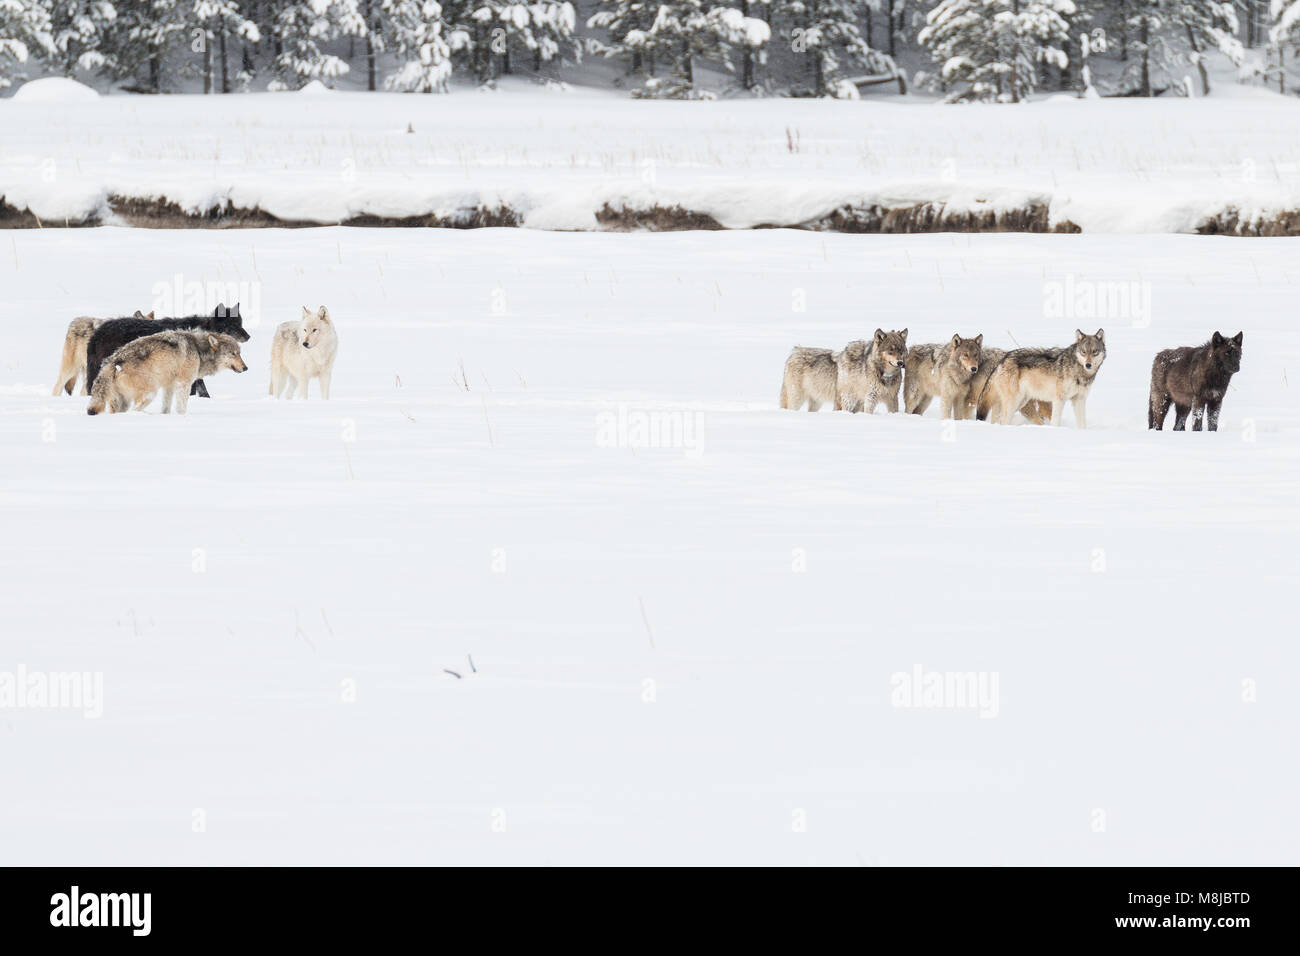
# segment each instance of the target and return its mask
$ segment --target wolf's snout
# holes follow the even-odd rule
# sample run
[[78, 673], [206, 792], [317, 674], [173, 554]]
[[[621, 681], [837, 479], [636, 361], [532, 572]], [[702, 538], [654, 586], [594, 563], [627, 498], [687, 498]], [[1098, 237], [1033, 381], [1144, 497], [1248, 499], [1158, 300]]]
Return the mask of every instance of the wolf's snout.
[[307, 349], [311, 348], [311, 344], [309, 342], [305, 341], [302, 343], [303, 347]]
[[1090, 370], [1092, 369], [1093, 365], [1090, 361], [1089, 363], [1085, 363], [1085, 369]]

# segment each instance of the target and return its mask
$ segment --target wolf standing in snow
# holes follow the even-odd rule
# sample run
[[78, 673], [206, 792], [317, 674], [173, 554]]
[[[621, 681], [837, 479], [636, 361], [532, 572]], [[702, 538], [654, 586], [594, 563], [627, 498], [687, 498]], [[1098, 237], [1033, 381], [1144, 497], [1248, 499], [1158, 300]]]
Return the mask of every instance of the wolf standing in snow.
[[1086, 428], [1086, 402], [1090, 389], [1105, 358], [1104, 330], [1099, 329], [1093, 336], [1077, 330], [1074, 344], [1066, 347], [1041, 349], [1027, 348], [1008, 351], [990, 375], [979, 397], [977, 413], [979, 420], [991, 419], [1005, 425], [1010, 424], [1013, 416], [1031, 401], [1051, 402], [1051, 424], [1060, 426], [1065, 401], [1071, 401], [1078, 428]]
[[877, 404], [884, 403], [889, 412], [895, 413], [899, 411], [904, 369], [908, 353], [906, 342], [908, 332], [907, 328], [888, 332], [879, 329], [875, 331], [869, 350], [861, 364], [855, 367], [853, 385], [855, 394], [862, 396], [858, 410], [873, 414]]
[[[58, 395], [60, 391], [65, 391], [69, 396], [73, 394], [78, 379], [85, 376], [87, 371], [87, 347], [92, 334], [107, 320], [83, 316], [73, 319], [68, 326], [63, 347], [59, 372], [51, 395]], [[153, 320], [154, 316], [153, 311], [146, 316], [137, 310], [133, 318]], [[91, 382], [86, 380], [83, 390], [83, 395], [88, 393]]]
[[323, 305], [315, 314], [304, 306], [300, 322], [285, 322], [278, 326], [272, 343], [270, 394], [279, 397], [287, 391], [286, 397], [293, 398], [296, 391], [303, 399], [307, 397], [309, 379], [318, 377], [321, 397], [329, 400], [332, 371], [338, 348], [338, 336], [327, 310]]
[[174, 396], [177, 413], [185, 415], [192, 385], [200, 376], [213, 374], [224, 369], [242, 372], [248, 370], [239, 352], [239, 344], [233, 337], [204, 331], [172, 330], [134, 339], [111, 354], [94, 381], [87, 413], [97, 415], [107, 410], [113, 413], [127, 412], [133, 404], [138, 408], [147, 405], [158, 391], [163, 392], [162, 413], [169, 414]]
[[964, 419], [968, 417], [969, 394], [972, 379], [981, 364], [983, 334], [964, 339], [956, 332], [952, 339], [943, 345], [933, 344], [916, 345], [908, 350], [905, 368], [904, 395], [904, 409], [911, 414], [923, 415], [934, 398], [940, 398], [941, 418]]
[[[101, 366], [110, 354], [133, 340], [167, 330], [201, 329], [216, 334], [228, 335], [240, 342], [248, 341], [249, 336], [243, 327], [238, 304], [231, 310], [220, 304], [211, 316], [193, 316], [152, 320], [141, 317], [105, 320], [92, 334], [87, 345], [86, 393], [89, 394]], [[209, 397], [204, 382], [200, 379], [193, 384], [193, 394]]]
[[1203, 418], [1208, 417], [1208, 431], [1217, 431], [1220, 409], [1231, 378], [1240, 368], [1244, 331], [1229, 339], [1216, 330], [1210, 341], [1199, 347], [1186, 347], [1164, 350], [1158, 353], [1153, 361], [1149, 405], [1149, 429], [1162, 430], [1171, 404], [1176, 408], [1173, 430], [1184, 430], [1189, 411], [1193, 416], [1193, 431], [1201, 431]]

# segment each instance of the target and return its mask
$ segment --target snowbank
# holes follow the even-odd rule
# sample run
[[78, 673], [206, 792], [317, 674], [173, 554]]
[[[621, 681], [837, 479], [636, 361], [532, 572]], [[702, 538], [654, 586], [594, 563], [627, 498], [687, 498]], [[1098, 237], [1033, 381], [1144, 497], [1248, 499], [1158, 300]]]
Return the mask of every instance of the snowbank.
[[975, 105], [953, 108], [873, 101], [739, 100], [712, 103], [642, 102], [579, 90], [559, 99], [543, 91], [418, 96], [318, 91], [301, 98], [254, 94], [213, 97], [108, 97], [65, 104], [58, 125], [17, 97], [0, 105], [7, 149], [0, 159], [0, 194], [10, 208], [44, 222], [114, 221], [115, 198], [172, 204], [177, 214], [230, 225], [213, 210], [231, 208], [255, 214], [267, 223], [332, 224], [356, 219], [474, 221], [478, 210], [507, 210], [511, 223], [536, 230], [606, 229], [601, 210], [681, 210], [727, 228], [810, 225], [821, 229], [837, 210], [874, 207], [899, 213], [923, 203], [932, 222], [988, 220], [988, 209], [1089, 233], [1197, 232], [1207, 221], [1268, 222], [1300, 208], [1299, 115], [1293, 102], [1257, 90], [1251, 97], [1181, 100], [1044, 101], [1015, 108]]
[[15, 91], [12, 97], [13, 102], [48, 104], [61, 104], [84, 103], [100, 99], [99, 93], [92, 88], [69, 78], [61, 77], [49, 77], [26, 82]]

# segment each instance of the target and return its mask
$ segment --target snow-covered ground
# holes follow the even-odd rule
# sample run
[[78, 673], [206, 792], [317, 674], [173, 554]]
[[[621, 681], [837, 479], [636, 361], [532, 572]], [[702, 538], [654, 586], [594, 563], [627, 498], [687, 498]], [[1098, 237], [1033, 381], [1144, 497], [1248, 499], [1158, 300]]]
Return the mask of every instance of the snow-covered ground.
[[584, 90], [554, 92], [535, 87], [434, 96], [330, 92], [220, 96], [108, 96], [84, 102], [81, 90], [51, 90], [0, 100], [0, 194], [9, 205], [55, 223], [104, 213], [108, 195], [165, 197], [189, 209], [205, 209], [228, 201], [290, 220], [337, 222], [354, 215], [451, 215], [476, 206], [506, 204], [523, 215], [524, 225], [540, 229], [593, 230], [601, 207], [675, 205], [712, 215], [725, 226], [792, 225], [815, 219], [846, 203], [891, 205], [940, 200], [956, 208], [1019, 208], [1029, 202], [1049, 202], [1053, 222], [1071, 221], [1087, 232], [1192, 232], [1207, 217], [1236, 206], [1249, 218], [1300, 208], [1300, 113], [1293, 98], [1218, 81], [1213, 98], [1085, 101], [1062, 95], [1019, 106], [943, 106], [900, 98], [853, 102], [784, 99], [707, 102], [637, 102], [622, 94]]
[[[513, 230], [166, 232], [109, 229], [9, 232], [0, 242], [0, 672], [102, 674], [102, 717], [75, 710], [0, 709], [0, 843], [6, 863], [456, 862], [460, 863], [1195, 864], [1295, 862], [1300, 673], [1290, 589], [1298, 576], [1300, 414], [1288, 378], [1300, 370], [1295, 242], [1174, 237], [860, 237], [787, 232], [569, 235]], [[777, 409], [782, 362], [792, 344], [838, 346], [879, 326], [909, 329], [912, 343], [983, 331], [990, 345], [1066, 342], [1077, 326], [1106, 328], [1110, 351], [1090, 404], [1089, 431]], [[69, 318], [149, 307], [179, 275], [183, 282], [245, 283], [250, 374], [215, 376], [188, 416], [85, 416], [85, 399], [48, 396]], [[1217, 434], [1146, 431], [1147, 375], [1156, 349], [1203, 341], [1212, 330], [1245, 331], [1245, 356]], [[342, 336], [332, 402], [278, 403], [265, 395], [271, 329], [318, 302], [330, 306]], [[328, 159], [343, 138], [318, 130], [312, 147], [287, 111], [279, 124], [211, 127], [207, 158], [268, 162], [275, 137]], [[978, 709], [896, 707], [914, 671], [982, 676], [986, 697]], [[1126, 314], [1047, 317], [1052, 292], [1136, 282]], [[1151, 136], [1212, 146], [1204, 176], [1240, 142], [1169, 126]], [[87, 177], [128, 174], [113, 158], [127, 132], [109, 125]], [[405, 122], [383, 104], [356, 137], [382, 156], [376, 129]], [[441, 100], [404, 100], [428, 145]], [[194, 117], [159, 149], [198, 148], [200, 123]], [[712, 113], [718, 149], [749, 136]], [[802, 115], [806, 149], [814, 118], [850, 106], [811, 104]], [[1260, 120], [1249, 125], [1260, 151], [1282, 131]], [[815, 168], [821, 147], [791, 159], [789, 173]], [[773, 138], [793, 106], [767, 104]], [[661, 429], [671, 447], [644, 447], [642, 429]], [[143, 119], [163, 101], [112, 106]], [[487, 143], [494, 100], [475, 101]], [[950, 137], [973, 111], [943, 111]]]

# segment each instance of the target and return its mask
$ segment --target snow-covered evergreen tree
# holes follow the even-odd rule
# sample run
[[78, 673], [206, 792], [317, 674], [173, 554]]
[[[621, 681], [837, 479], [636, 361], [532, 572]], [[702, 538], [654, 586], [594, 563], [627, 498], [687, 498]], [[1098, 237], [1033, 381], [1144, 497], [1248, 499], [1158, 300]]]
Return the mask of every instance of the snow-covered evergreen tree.
[[298, 89], [313, 80], [329, 80], [347, 73], [350, 67], [344, 59], [323, 49], [324, 44], [342, 37], [362, 37], [366, 34], [367, 25], [356, 0], [280, 0], [269, 27], [275, 52], [271, 68], [275, 77], [267, 88], [275, 90]]
[[444, 31], [443, 8], [434, 0], [378, 0], [382, 25], [381, 37], [385, 48], [397, 58], [399, 69], [384, 83], [388, 89], [416, 92], [445, 92], [452, 72], [451, 56], [453, 47], [464, 48], [468, 39], [461, 30]]
[[1280, 92], [1285, 92], [1286, 50], [1300, 45], [1300, 0], [1271, 0], [1269, 38], [1270, 54], [1278, 60], [1273, 66]]
[[1068, 30], [1067, 18], [1075, 12], [1073, 0], [943, 0], [927, 15], [927, 24], [917, 37], [920, 43], [930, 49], [933, 60], [938, 63], [944, 88], [952, 88], [948, 101], [983, 100], [1016, 103], [1037, 88], [1042, 63], [1064, 68], [1068, 62], [1065, 46]]
[[[654, 75], [655, 64], [641, 44], [640, 39], [653, 26], [659, 7], [659, 0], [598, 0], [594, 12], [587, 21], [588, 28], [604, 28], [609, 42], [593, 41], [593, 48], [606, 56], [630, 54], [630, 71]], [[633, 43], [628, 43], [628, 37], [633, 34]]]
[[1202, 56], [1215, 47], [1235, 63], [1240, 63], [1243, 55], [1242, 45], [1236, 38], [1238, 21], [1232, 0], [1110, 0], [1112, 29], [1119, 31], [1121, 55], [1130, 63], [1122, 77], [1125, 84], [1139, 95], [1152, 96], [1172, 86], [1181, 85], [1190, 65], [1197, 67], [1204, 91], [1209, 91], [1209, 80]]
[[48, 7], [25, 0], [0, 0], [0, 89], [9, 87], [36, 55], [51, 55], [55, 50]]
[[78, 70], [96, 70], [108, 64], [108, 35], [115, 24], [118, 12], [111, 0], [28, 0], [31, 4], [45, 6], [48, 11], [54, 50], [48, 57], [49, 65], [56, 71], [68, 76]]
[[791, 47], [795, 52], [807, 55], [809, 76], [814, 95], [856, 96], [856, 89], [844, 81], [844, 73], [858, 71], [879, 72], [886, 68], [887, 54], [871, 49], [857, 25], [866, 14], [866, 4], [860, 0], [787, 0], [780, 7], [788, 24]]
[[137, 79], [144, 71], [143, 88], [160, 93], [164, 88], [164, 58], [169, 47], [177, 42], [185, 27], [178, 5], [178, 0], [116, 0], [117, 18], [108, 36], [107, 48], [111, 53], [110, 73], [116, 80]]
[[255, 42], [261, 37], [257, 24], [244, 15], [238, 0], [182, 0], [177, 10], [192, 53], [197, 55], [196, 69], [204, 78], [204, 93], [231, 91], [229, 46], [232, 38]]

